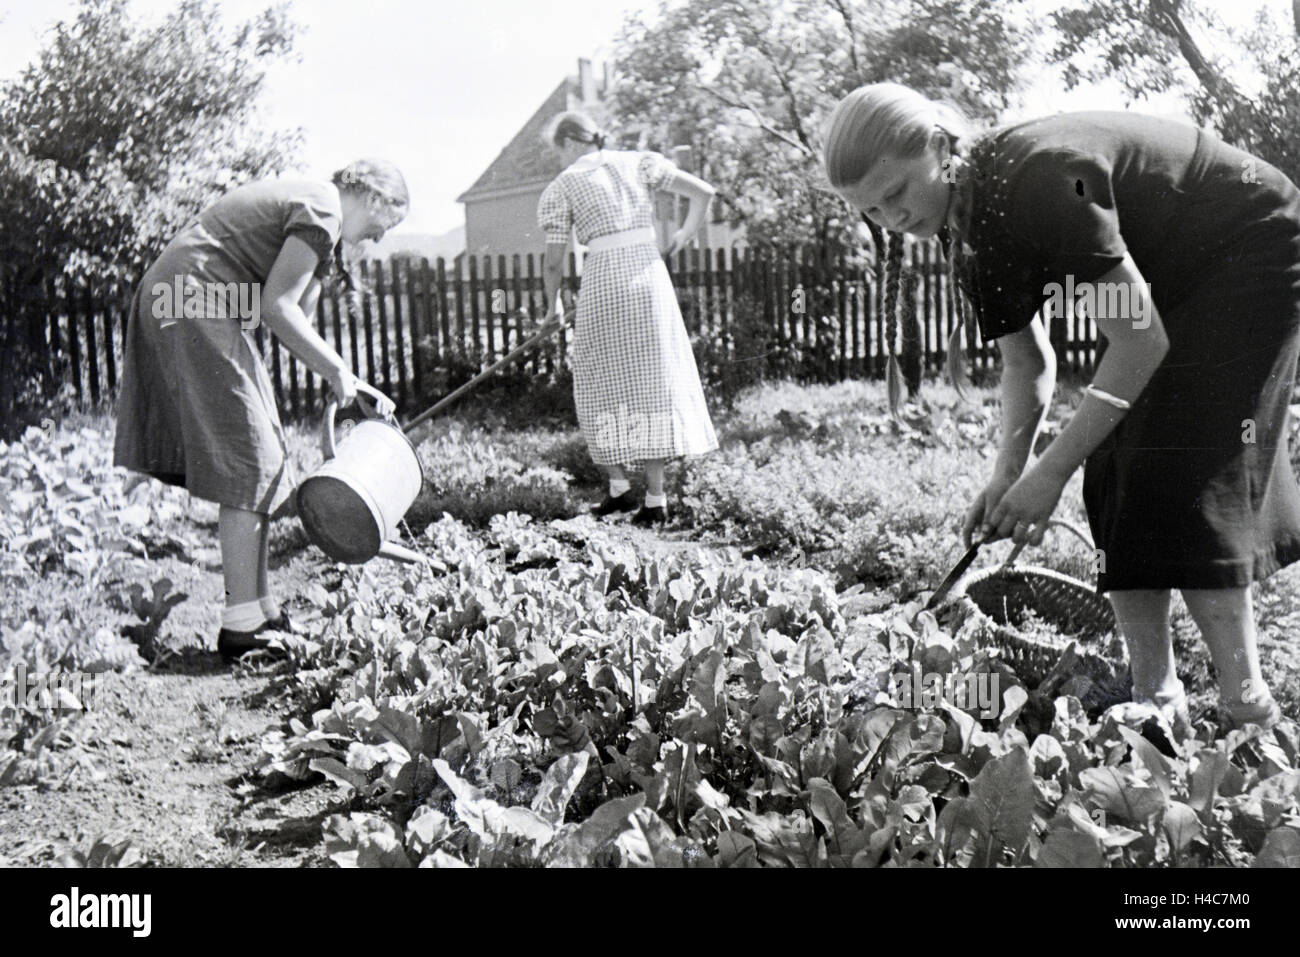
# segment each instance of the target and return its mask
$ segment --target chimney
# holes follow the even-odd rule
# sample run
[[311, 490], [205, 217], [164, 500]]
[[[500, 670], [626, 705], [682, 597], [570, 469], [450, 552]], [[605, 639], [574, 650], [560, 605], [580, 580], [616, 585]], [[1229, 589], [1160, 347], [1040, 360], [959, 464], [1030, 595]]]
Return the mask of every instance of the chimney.
[[584, 105], [590, 105], [595, 103], [597, 99], [591, 59], [581, 57], [578, 62], [579, 68], [579, 88], [582, 101]]

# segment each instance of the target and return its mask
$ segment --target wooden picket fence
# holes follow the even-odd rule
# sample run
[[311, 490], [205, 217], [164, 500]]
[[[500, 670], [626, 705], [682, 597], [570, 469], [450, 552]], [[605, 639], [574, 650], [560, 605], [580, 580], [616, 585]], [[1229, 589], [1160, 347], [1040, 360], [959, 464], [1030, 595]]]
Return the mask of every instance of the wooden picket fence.
[[[360, 262], [357, 272], [367, 292], [360, 317], [350, 315], [337, 296], [323, 296], [315, 317], [315, 329], [350, 365], [353, 372], [394, 398], [401, 412], [411, 414], [528, 338], [545, 315], [539, 256], [464, 256], [460, 270], [441, 259]], [[688, 330], [713, 364], [762, 362], [788, 376], [823, 382], [883, 376], [886, 362], [883, 270], [870, 275], [847, 267], [842, 252], [811, 249], [746, 249], [683, 250], [668, 266]], [[48, 290], [48, 327], [32, 333], [49, 355], [48, 374], [70, 387], [82, 406], [111, 400], [119, 386], [130, 292], [107, 294], [86, 288], [69, 291], [51, 284]], [[925, 370], [940, 371], [956, 316], [948, 278], [936, 242], [910, 243], [904, 261], [919, 274], [916, 302]], [[255, 331], [285, 416], [295, 418], [320, 410], [324, 397], [322, 382], [261, 327]], [[1097, 335], [1092, 321], [1081, 317], [1051, 323], [1059, 364], [1086, 372], [1096, 360]], [[519, 361], [525, 373], [549, 377], [564, 365], [568, 330]], [[972, 350], [970, 366], [977, 369], [993, 366], [995, 349], [982, 343]], [[577, 292], [573, 256], [565, 277], [570, 294]], [[781, 362], [782, 353], [798, 356], [798, 362]], [[705, 381], [716, 369], [700, 368]], [[760, 338], [766, 351], [754, 351]]]

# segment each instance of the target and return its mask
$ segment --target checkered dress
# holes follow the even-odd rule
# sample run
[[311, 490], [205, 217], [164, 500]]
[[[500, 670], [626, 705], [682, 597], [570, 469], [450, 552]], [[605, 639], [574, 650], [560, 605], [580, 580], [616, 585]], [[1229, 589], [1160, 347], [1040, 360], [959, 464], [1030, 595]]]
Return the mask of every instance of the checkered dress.
[[[655, 246], [643, 244], [587, 254], [576, 313], [573, 358], [574, 391], [578, 418], [594, 462], [599, 465], [635, 465], [647, 461], [705, 454], [718, 448], [715, 432], [707, 410], [692, 349], [668, 272]], [[660, 153], [604, 150], [583, 157], [563, 172], [543, 191], [537, 213], [548, 243], [567, 243], [572, 228], [583, 245], [598, 236], [652, 226], [652, 193], [670, 180], [676, 168]]]

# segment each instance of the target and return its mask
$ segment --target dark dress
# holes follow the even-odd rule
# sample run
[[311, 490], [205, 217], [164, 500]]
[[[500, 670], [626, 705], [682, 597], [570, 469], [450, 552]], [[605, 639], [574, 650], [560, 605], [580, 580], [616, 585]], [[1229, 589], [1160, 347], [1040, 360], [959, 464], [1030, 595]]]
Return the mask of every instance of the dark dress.
[[1043, 304], [1047, 283], [1093, 283], [1129, 253], [1146, 281], [1170, 341], [1168, 355], [1132, 408], [1086, 461], [1083, 494], [1094, 539], [1106, 558], [1098, 590], [1240, 588], [1300, 559], [1300, 490], [1286, 454], [1288, 410], [1300, 351], [1300, 190], [1276, 168], [1190, 125], [1128, 113], [1089, 112], [1058, 115], [995, 130], [976, 139], [968, 150], [969, 218], [962, 230], [972, 255], [960, 279], [977, 306], [982, 337], [989, 340], [1024, 328]]
[[197, 498], [264, 514], [275, 511], [296, 487], [272, 385], [252, 335], [242, 327], [240, 319], [216, 300], [199, 311], [176, 316], [174, 289], [194, 284], [240, 283], [260, 290], [289, 236], [296, 236], [309, 244], [318, 256], [317, 278], [324, 276], [342, 228], [339, 191], [330, 183], [287, 179], [257, 182], [231, 190], [176, 236], [146, 273], [135, 296], [127, 333], [115, 445], [115, 464], [185, 487]]

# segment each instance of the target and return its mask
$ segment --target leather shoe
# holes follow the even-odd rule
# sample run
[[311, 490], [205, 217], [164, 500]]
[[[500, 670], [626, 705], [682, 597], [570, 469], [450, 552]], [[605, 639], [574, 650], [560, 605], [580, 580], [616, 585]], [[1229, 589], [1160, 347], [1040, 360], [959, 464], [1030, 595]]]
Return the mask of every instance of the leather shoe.
[[662, 506], [644, 506], [630, 519], [633, 525], [643, 526], [663, 525], [668, 518], [666, 507]]
[[591, 513], [596, 516], [602, 516], [622, 512], [633, 511], [637, 507], [634, 495], [630, 490], [616, 497], [607, 494], [600, 504], [592, 507]]
[[260, 636], [262, 632], [272, 631], [291, 632], [291, 625], [287, 615], [283, 611], [279, 619], [266, 622], [253, 631], [239, 631], [223, 628], [219, 632], [217, 647], [218, 652], [226, 663], [233, 663], [245, 654], [255, 651], [263, 652], [273, 659], [280, 659], [285, 657], [283, 650], [271, 646], [270, 640]]

